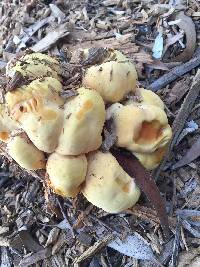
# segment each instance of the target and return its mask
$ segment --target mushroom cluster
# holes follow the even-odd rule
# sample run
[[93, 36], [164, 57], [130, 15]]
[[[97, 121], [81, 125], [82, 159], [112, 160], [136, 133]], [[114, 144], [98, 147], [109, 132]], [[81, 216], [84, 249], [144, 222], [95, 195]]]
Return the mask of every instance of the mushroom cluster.
[[61, 94], [62, 90], [61, 65], [58, 59], [39, 53], [32, 53], [26, 54], [14, 61], [8, 63], [6, 71], [7, 78], [11, 80], [20, 75], [24, 83], [9, 91], [5, 95], [5, 103], [0, 105], [0, 140], [6, 143], [9, 155], [22, 167], [28, 170], [45, 169], [52, 188], [54, 192], [64, 197], [75, 197], [80, 191], [93, 204], [107, 212], [116, 213], [131, 207], [139, 200], [140, 191], [133, 179], [124, 171], [115, 158], [109, 151], [101, 152], [102, 134], [106, 120], [112, 119], [115, 127], [117, 139], [115, 146], [127, 149], [136, 156], [141, 163], [148, 169], [153, 169], [160, 163], [172, 134], [164, 108], [162, 100], [153, 92], [140, 88], [136, 89], [137, 73], [134, 64], [120, 52], [112, 49], [104, 49], [101, 57], [90, 62], [90, 49], [82, 50], [82, 62], [88, 62], [87, 66], [83, 75], [82, 87], [76, 89], [76, 95], [66, 99]]

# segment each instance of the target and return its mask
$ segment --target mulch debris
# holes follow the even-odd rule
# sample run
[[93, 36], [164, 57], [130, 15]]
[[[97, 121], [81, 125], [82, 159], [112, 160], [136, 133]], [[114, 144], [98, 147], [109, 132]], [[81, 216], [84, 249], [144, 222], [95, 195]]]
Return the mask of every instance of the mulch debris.
[[[74, 199], [64, 199], [53, 194], [43, 180], [44, 172], [27, 172], [21, 169], [7, 156], [3, 146], [0, 148], [2, 156], [0, 162], [0, 265], [8, 267], [15, 266], [53, 266], [57, 267], [72, 266], [107, 267], [114, 266], [155, 267], [162, 266], [173, 267], [200, 266], [200, 210], [200, 93], [200, 72], [198, 68], [200, 64], [200, 4], [198, 0], [171, 0], [167, 1], [147, 0], [81, 0], [77, 1], [51, 0], [1, 0], [0, 5], [0, 90], [5, 90], [5, 83], [4, 79], [6, 62], [25, 50], [42, 51], [61, 58], [63, 69], [62, 77], [65, 79], [63, 97], [73, 97], [76, 93], [73, 89], [80, 84], [81, 76], [80, 69], [99, 60], [98, 53], [104, 54], [102, 47], [119, 49], [135, 63], [139, 78], [139, 85], [157, 92], [164, 101], [170, 122], [173, 127], [173, 137], [166, 157], [159, 167], [151, 174], [156, 182], [163, 200], [158, 208], [158, 191], [156, 205], [152, 206], [144, 193], [136, 206], [119, 214], [109, 214], [91, 205], [80, 195]], [[90, 55], [86, 60], [78, 62], [74, 65], [70, 64], [71, 53], [80, 48], [90, 48]], [[111, 149], [116, 140], [111, 122], [104, 133], [105, 139], [102, 149], [106, 150]], [[16, 81], [11, 81], [7, 90], [12, 90], [21, 77], [17, 77]], [[163, 214], [162, 204], [166, 207], [168, 219]], [[164, 230], [171, 229], [166, 237]]]

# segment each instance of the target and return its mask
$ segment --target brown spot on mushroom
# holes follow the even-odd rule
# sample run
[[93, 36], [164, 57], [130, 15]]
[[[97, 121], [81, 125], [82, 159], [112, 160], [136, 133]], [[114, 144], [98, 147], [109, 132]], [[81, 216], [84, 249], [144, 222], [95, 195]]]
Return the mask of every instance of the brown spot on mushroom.
[[110, 81], [112, 81], [113, 73], [113, 68], [111, 68], [110, 75]]
[[6, 141], [9, 139], [9, 133], [7, 132], [0, 132], [0, 140], [5, 142]]
[[24, 111], [24, 107], [22, 106], [19, 107], [20, 112], [23, 112]]
[[122, 190], [123, 191], [126, 193], [129, 193], [130, 189], [130, 182], [128, 182], [128, 183], [123, 181], [121, 177], [117, 177], [115, 181], [116, 181], [116, 182]]
[[37, 161], [34, 165], [33, 163], [33, 168], [36, 169], [44, 169], [46, 164], [45, 161], [41, 160]]
[[122, 188], [122, 189], [125, 193], [129, 193], [130, 189], [130, 183], [126, 183]]
[[91, 100], [87, 100], [83, 105], [81, 109], [79, 111], [76, 116], [77, 119], [80, 120], [83, 118], [85, 113], [90, 110], [93, 106], [93, 102]]

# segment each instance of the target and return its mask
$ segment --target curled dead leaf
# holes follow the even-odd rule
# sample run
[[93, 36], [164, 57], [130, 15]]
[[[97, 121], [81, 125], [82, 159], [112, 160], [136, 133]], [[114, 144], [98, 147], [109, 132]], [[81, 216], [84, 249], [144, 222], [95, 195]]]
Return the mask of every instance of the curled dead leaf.
[[200, 136], [197, 140], [187, 152], [177, 163], [173, 165], [172, 169], [174, 170], [188, 164], [200, 156]]

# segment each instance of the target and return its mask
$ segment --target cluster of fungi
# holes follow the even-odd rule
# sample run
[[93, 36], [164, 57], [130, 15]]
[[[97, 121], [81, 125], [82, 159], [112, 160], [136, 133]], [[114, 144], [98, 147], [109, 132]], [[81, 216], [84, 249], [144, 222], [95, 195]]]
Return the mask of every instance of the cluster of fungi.
[[[108, 212], [116, 213], [131, 207], [139, 200], [140, 190], [134, 181], [123, 169], [110, 151], [102, 151], [103, 132], [106, 122], [111, 120], [114, 126], [116, 137], [115, 147], [123, 148], [134, 154], [145, 168], [150, 170], [157, 167], [163, 157], [172, 134], [164, 108], [164, 104], [158, 95], [150, 91], [136, 86], [137, 80], [137, 73], [134, 65], [127, 57], [117, 50], [103, 49], [104, 53], [101, 59], [88, 65], [85, 69], [81, 83], [81, 87], [73, 89], [77, 92], [67, 99], [62, 96], [63, 88], [61, 74], [61, 65], [59, 59], [40, 53], [28, 53], [8, 63], [6, 71], [7, 78], [11, 79], [18, 74], [27, 82], [5, 93], [5, 102], [0, 107], [0, 140], [6, 144], [7, 153], [22, 167], [28, 170], [34, 170], [45, 169], [51, 187], [55, 193], [64, 197], [74, 197], [80, 192], [94, 205]], [[81, 50], [82, 61], [86, 62], [90, 55], [90, 49]]]

